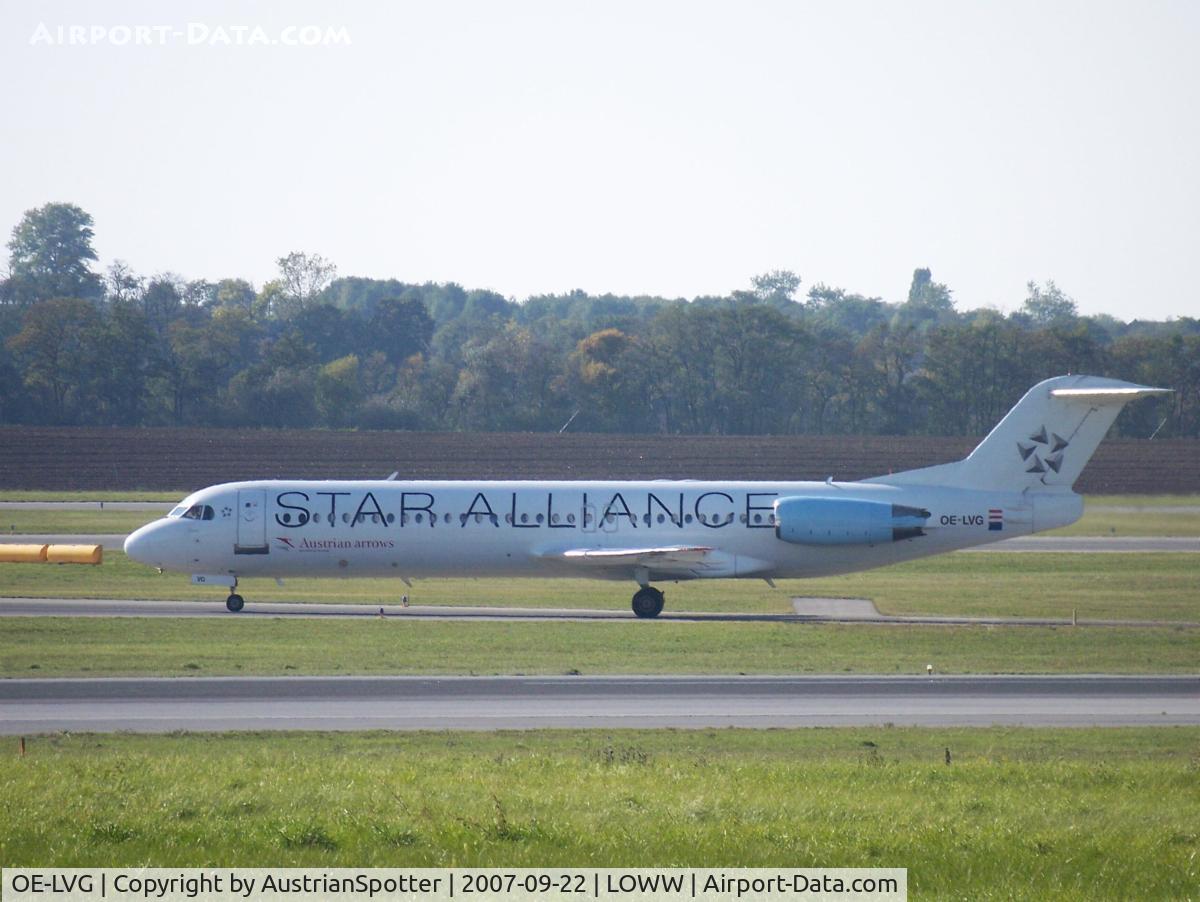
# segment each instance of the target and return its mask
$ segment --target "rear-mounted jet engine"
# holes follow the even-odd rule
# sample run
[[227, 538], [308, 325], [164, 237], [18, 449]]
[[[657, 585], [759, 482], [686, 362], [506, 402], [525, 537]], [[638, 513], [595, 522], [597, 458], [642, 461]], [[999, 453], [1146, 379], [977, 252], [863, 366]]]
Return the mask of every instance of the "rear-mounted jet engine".
[[873, 545], [925, 536], [924, 527], [931, 514], [925, 509], [868, 500], [813, 497], [784, 497], [775, 502], [776, 534], [778, 538], [789, 543], [807, 545]]

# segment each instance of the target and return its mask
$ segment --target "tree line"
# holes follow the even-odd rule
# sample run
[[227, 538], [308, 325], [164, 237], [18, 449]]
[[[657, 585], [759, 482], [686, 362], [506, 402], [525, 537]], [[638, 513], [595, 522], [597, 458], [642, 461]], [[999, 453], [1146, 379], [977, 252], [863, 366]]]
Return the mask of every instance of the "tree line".
[[278, 277], [257, 287], [242, 279], [186, 280], [169, 272], [145, 277], [118, 260], [103, 275], [94, 271], [93, 219], [77, 205], [54, 203], [27, 212], [12, 231], [8, 273], [0, 282], [0, 423], [304, 427], [491, 431], [576, 431], [707, 434], [982, 434], [1035, 382], [1051, 375], [1082, 371], [1174, 388], [1174, 396], [1126, 410], [1117, 426], [1125, 436], [1200, 436], [1200, 319], [1123, 322], [1108, 316], [1079, 316], [1074, 300], [1052, 282], [1029, 285], [1022, 307], [1008, 316], [990, 308], [960, 309], [949, 287], [917, 268], [904, 299], [890, 302], [819, 283], [804, 287], [798, 274], [783, 269], [754, 277], [746, 290], [689, 300], [572, 293], [512, 300], [492, 291], [442, 284], [338, 276], [336, 266], [317, 254], [294, 252], [277, 259]]

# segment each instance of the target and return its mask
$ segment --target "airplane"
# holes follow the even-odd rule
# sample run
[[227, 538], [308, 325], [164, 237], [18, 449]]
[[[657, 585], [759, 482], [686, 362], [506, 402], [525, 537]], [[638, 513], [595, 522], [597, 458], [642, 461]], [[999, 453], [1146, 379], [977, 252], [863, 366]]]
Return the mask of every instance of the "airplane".
[[398, 577], [404, 581], [434, 577], [586, 577], [637, 581], [631, 609], [640, 618], [656, 618], [664, 608], [664, 593], [653, 582], [719, 578], [803, 578], [854, 572], [1069, 525], [1081, 516], [1084, 502], [1071, 488], [1123, 406], [1129, 401], [1170, 391], [1101, 377], [1059, 376], [1036, 384], [964, 460], [852, 482], [724, 481], [404, 481], [272, 480], [219, 484], [192, 493], [165, 516], [129, 534], [123, 549], [130, 558], [159, 569], [189, 573], [194, 584], [228, 587], [227, 610], [243, 610], [238, 580], [245, 577]]

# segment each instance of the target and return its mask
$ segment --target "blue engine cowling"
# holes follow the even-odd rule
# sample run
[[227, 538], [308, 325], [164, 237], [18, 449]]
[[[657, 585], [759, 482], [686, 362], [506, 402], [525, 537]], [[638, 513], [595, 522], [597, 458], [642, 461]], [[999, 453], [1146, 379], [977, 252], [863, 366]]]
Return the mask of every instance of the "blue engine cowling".
[[789, 543], [811, 545], [873, 545], [913, 538], [924, 535], [924, 526], [931, 514], [925, 509], [868, 500], [815, 497], [786, 497], [775, 501], [776, 534], [778, 538]]

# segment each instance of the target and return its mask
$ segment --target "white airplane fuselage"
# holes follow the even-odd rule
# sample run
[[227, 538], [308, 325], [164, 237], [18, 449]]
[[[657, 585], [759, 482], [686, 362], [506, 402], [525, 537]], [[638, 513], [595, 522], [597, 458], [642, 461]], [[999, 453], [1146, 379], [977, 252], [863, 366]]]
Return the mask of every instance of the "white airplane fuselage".
[[[650, 578], [810, 577], [850, 572], [991, 542], [1073, 522], [1082, 511], [1082, 498], [1068, 491], [1035, 495], [928, 487], [904, 488], [884, 484], [805, 482], [531, 482], [262, 481], [216, 485], [191, 495], [177, 509], [210, 506], [213, 519], [165, 518], [140, 529], [127, 545], [132, 557], [154, 566], [194, 573], [276, 577], [323, 576], [479, 577], [573, 575], [629, 579], [630, 567], [576, 564], [563, 554], [581, 547], [597, 550], [682, 546], [714, 548], [714, 558], [688, 573], [674, 569], [662, 576], [649, 564]], [[791, 497], [867, 500], [929, 510], [923, 535], [901, 540], [847, 544], [796, 544], [777, 537], [774, 502]]]
[[[1084, 504], [1071, 487], [1126, 402], [1166, 391], [1092, 376], [1063, 376], [1036, 384], [965, 460], [856, 482], [622, 481], [261, 481], [220, 484], [195, 492], [167, 516], [130, 534], [124, 548], [129, 557], [158, 568], [192, 573], [193, 582], [235, 587], [243, 576], [444, 577], [584, 576], [637, 581], [633, 607], [638, 616], [654, 617], [663, 609], [663, 594], [649, 583], [704, 578], [778, 578], [823, 576], [863, 570], [1068, 525], [1080, 517]], [[244, 599], [231, 591], [227, 606], [240, 611]]]

